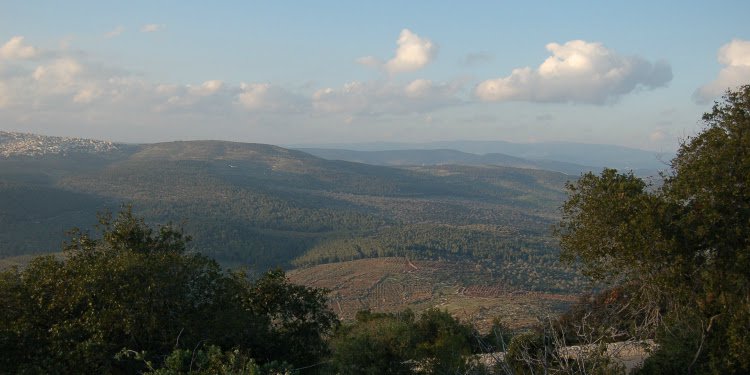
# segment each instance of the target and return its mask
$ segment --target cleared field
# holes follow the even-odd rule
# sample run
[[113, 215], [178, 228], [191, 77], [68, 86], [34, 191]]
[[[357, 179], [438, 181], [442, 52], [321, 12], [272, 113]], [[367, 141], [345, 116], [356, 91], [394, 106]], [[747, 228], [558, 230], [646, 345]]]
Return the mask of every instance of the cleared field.
[[573, 294], [556, 294], [526, 291], [512, 288], [495, 281], [499, 276], [472, 262], [458, 262], [411, 260], [401, 257], [366, 259], [320, 265], [288, 271], [287, 275], [292, 282], [304, 285], [330, 289], [330, 306], [344, 320], [352, 320], [357, 311], [367, 309], [376, 312], [393, 312], [409, 308], [417, 312], [433, 307], [445, 310], [464, 321], [472, 322], [481, 330], [487, 330], [496, 316], [513, 330], [528, 327], [544, 317], [558, 314], [579, 297]]

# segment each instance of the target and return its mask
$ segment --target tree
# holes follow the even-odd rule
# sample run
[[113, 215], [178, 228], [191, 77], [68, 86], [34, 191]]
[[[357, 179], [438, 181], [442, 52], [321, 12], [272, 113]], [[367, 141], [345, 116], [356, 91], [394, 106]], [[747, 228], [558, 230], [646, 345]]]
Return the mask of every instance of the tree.
[[368, 311], [357, 312], [355, 324], [342, 325], [332, 340], [333, 355], [332, 360], [333, 373], [346, 374], [412, 374], [413, 345], [412, 328], [414, 321], [414, 314], [408, 310], [398, 314], [372, 313]]
[[424, 311], [414, 326], [415, 338], [417, 342], [416, 349], [416, 358], [424, 368], [426, 373], [433, 374], [444, 374], [469, 373], [474, 364], [469, 362], [469, 357], [472, 353], [474, 348], [472, 344], [479, 335], [471, 326], [462, 323], [453, 317], [447, 312], [434, 308]]
[[343, 374], [402, 374], [419, 373], [430, 374], [483, 373], [485, 369], [482, 365], [471, 361], [471, 354], [480, 350], [471, 344], [477, 339], [478, 334], [471, 326], [462, 323], [446, 312], [435, 309], [428, 309], [416, 320], [414, 314], [409, 310], [396, 314], [363, 312], [357, 313], [355, 324], [342, 326], [332, 340], [333, 354], [333, 372]]
[[[225, 272], [213, 259], [186, 251], [187, 235], [169, 225], [151, 228], [128, 207], [115, 218], [108, 214], [99, 217], [99, 234], [96, 238], [75, 229], [62, 257], [47, 256], [35, 258], [24, 270], [14, 269], [0, 273], [0, 352], [0, 373], [133, 373], [144, 370], [145, 363], [161, 363], [170, 352], [177, 359], [182, 358], [185, 350], [197, 353], [205, 345], [214, 346], [222, 351], [237, 350], [244, 364], [251, 357], [261, 366], [270, 362], [283, 360], [301, 366], [320, 359], [325, 354], [324, 350], [301, 351], [299, 343], [324, 347], [323, 340], [336, 322], [334, 314], [325, 308], [324, 291], [289, 284], [281, 271], [273, 271], [252, 282], [243, 272]], [[139, 358], [115, 355], [124, 349], [139, 354]], [[273, 353], [266, 349], [272, 346], [292, 349]]]
[[660, 326], [654, 333], [661, 346], [645, 366], [644, 371], [686, 373], [745, 373], [750, 369], [750, 301], [750, 84], [729, 92], [703, 118], [705, 129], [696, 136], [685, 140], [671, 163], [671, 174], [665, 176], [661, 187], [653, 187], [631, 174], [608, 169], [598, 176], [589, 173], [573, 184], [569, 184], [569, 198], [563, 207], [563, 218], [557, 229], [564, 259], [581, 263], [584, 273], [599, 281], [629, 286], [633, 292], [632, 304], [652, 311], [647, 316], [659, 315]]
[[256, 334], [257, 344], [253, 346], [255, 355], [264, 363], [274, 361], [289, 361], [301, 366], [308, 366], [316, 364], [329, 355], [327, 339], [338, 324], [338, 317], [327, 307], [326, 290], [306, 287], [289, 283], [283, 271], [277, 269], [268, 272], [259, 279], [247, 285], [243, 303], [248, 312], [255, 316], [261, 317], [264, 329]]

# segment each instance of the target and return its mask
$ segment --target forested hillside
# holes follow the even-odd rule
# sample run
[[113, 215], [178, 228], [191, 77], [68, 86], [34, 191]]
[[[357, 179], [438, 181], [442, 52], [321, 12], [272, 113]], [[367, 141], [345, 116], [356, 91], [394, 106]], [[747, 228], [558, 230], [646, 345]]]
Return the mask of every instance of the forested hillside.
[[190, 245], [224, 263], [264, 269], [275, 266], [287, 267], [379, 256], [406, 256], [424, 259], [468, 259], [505, 269], [528, 270], [547, 275], [541, 285], [510, 277], [517, 286], [543, 288], [565, 285], [572, 272], [557, 263], [557, 250], [548, 232], [558, 216], [556, 210], [563, 198], [563, 184], [570, 176], [552, 172], [504, 167], [435, 166], [395, 168], [321, 159], [305, 153], [268, 145], [210, 141], [197, 141], [125, 146], [107, 152], [29, 155], [11, 155], [0, 159], [0, 253], [3, 257], [55, 251], [64, 239], [64, 232], [74, 226], [90, 228], [97, 211], [118, 209], [121, 203], [132, 203], [136, 212], [152, 222], [172, 221], [182, 225], [195, 239]]

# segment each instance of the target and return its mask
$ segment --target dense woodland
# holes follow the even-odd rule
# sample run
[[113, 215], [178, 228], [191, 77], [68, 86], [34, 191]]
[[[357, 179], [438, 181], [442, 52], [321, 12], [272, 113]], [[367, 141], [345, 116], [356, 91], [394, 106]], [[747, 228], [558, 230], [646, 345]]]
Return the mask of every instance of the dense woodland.
[[[414, 259], [464, 259], [499, 268], [502, 280], [524, 290], [581, 290], [584, 286], [570, 277], [576, 270], [557, 261], [559, 251], [550, 230], [559, 216], [556, 210], [564, 197], [564, 182], [571, 177], [559, 173], [494, 166], [446, 166], [394, 168], [320, 159], [301, 152], [265, 145], [204, 141], [132, 146], [111, 154], [0, 158], [0, 257], [56, 252], [72, 225], [90, 231], [96, 212], [116, 209], [126, 202], [149, 223], [180, 223], [193, 238], [189, 248], [211, 257], [226, 266], [247, 266], [259, 272], [274, 267], [290, 268], [364, 257], [408, 256]], [[529, 273], [541, 276], [530, 282]]]

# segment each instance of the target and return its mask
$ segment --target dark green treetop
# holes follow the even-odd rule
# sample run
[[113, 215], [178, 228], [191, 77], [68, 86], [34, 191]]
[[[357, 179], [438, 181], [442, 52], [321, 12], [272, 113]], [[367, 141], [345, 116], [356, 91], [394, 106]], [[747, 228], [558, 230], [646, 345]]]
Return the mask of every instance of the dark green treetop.
[[656, 336], [663, 346], [647, 364], [644, 371], [684, 373], [746, 373], [750, 368], [750, 296], [750, 84], [729, 92], [703, 118], [705, 129], [682, 144], [662, 185], [656, 189], [629, 173], [606, 169], [600, 175], [588, 174], [569, 186], [569, 198], [563, 207], [563, 218], [557, 229], [564, 259], [580, 263], [585, 273], [596, 280], [617, 284], [631, 285], [638, 289], [633, 303], [653, 309], [662, 322]]

